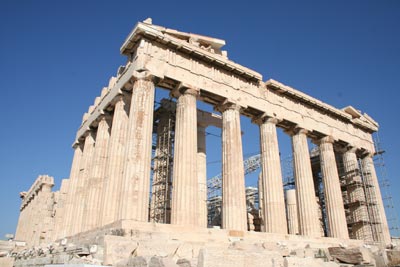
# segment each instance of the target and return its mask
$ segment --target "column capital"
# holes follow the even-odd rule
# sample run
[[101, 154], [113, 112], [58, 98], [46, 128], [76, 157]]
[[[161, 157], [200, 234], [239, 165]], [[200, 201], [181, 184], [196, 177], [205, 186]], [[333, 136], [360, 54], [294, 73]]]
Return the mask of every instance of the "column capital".
[[[115, 113], [115, 109], [118, 103], [122, 103], [126, 108], [126, 111], [129, 112], [130, 103], [130, 99], [132, 96], [132, 92], [125, 91], [121, 91], [111, 102], [112, 108], [114, 109], [114, 113]], [[110, 113], [111, 115], [111, 112]]]
[[130, 97], [132, 93], [131, 91], [120, 90], [116, 96], [115, 98], [115, 102], [123, 100], [124, 101], [126, 101], [128, 97]]
[[297, 126], [294, 127], [290, 129], [284, 131], [291, 136], [293, 136], [299, 134], [303, 134], [307, 135], [309, 132], [308, 130]]
[[197, 98], [200, 94], [200, 89], [190, 85], [182, 83], [180, 83], [176, 88], [172, 90], [170, 94], [172, 97], [179, 98], [179, 96], [184, 95], [191, 95], [196, 97]]
[[271, 117], [265, 114], [262, 114], [262, 115], [255, 117], [252, 118], [252, 122], [259, 125], [266, 123], [275, 124], [275, 125], [279, 123], [282, 120], [275, 117]]
[[102, 113], [101, 114], [98, 118], [98, 122], [101, 123], [99, 122], [104, 121], [108, 124], [111, 125], [112, 119], [112, 115], [108, 112], [107, 111]]
[[79, 147], [82, 148], [82, 144], [79, 140], [75, 140], [73, 144], [72, 143], [72, 148], [75, 149]]
[[50, 189], [55, 185], [47, 182], [44, 182], [41, 187], [44, 188], [50, 188]]
[[373, 158], [374, 154], [373, 152], [365, 150], [365, 152], [364, 150], [361, 156], [362, 159], [366, 158], [370, 157], [368, 158]]
[[352, 153], [356, 154], [356, 153], [358, 150], [358, 148], [354, 146], [350, 145], [343, 147], [340, 149], [339, 148], [339, 152], [344, 153], [342, 154], [347, 153]]
[[331, 136], [325, 136], [317, 140], [315, 140], [315, 144], [319, 145], [326, 144], [334, 144], [336, 140]]
[[154, 81], [155, 76], [153, 75], [148, 71], [144, 71], [140, 72], [136, 71], [132, 74], [134, 81], [142, 80], [152, 82]]
[[94, 129], [91, 127], [89, 127], [85, 133], [84, 135], [85, 139], [86, 137], [90, 136], [94, 138], [96, 137], [96, 133]]
[[240, 112], [240, 111], [242, 108], [236, 101], [228, 99], [227, 99], [222, 102], [222, 103], [217, 106], [215, 106], [215, 110], [216, 110], [222, 113], [227, 110], [235, 110]]

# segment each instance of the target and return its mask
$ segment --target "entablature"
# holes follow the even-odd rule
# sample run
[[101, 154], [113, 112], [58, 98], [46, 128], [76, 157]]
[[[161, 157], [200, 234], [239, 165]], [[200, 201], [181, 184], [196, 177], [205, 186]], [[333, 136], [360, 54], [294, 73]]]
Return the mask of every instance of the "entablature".
[[262, 82], [262, 75], [252, 70], [227, 59], [227, 57], [222, 54], [213, 53], [201, 48], [201, 46], [193, 44], [193, 42], [190, 42], [174, 37], [179, 34], [184, 34], [189, 36], [191, 35], [198, 40], [209, 43], [210, 45], [215, 47], [217, 43], [220, 47], [226, 42], [217, 38], [205, 37], [198, 35], [184, 33], [147, 23], [139, 22], [132, 31], [121, 47], [120, 50], [121, 54], [129, 56], [134, 50], [143, 38], [162, 44], [172, 49], [190, 56], [212, 64], [247, 79], [258, 82]]
[[54, 186], [54, 178], [50, 176], [46, 175], [40, 175], [35, 181], [27, 192], [23, 192], [23, 196], [20, 210], [24, 209], [24, 207], [28, 205], [28, 204], [35, 196], [40, 189], [45, 185], [47, 185], [51, 187]]
[[[366, 114], [362, 114], [353, 108], [338, 109], [293, 88], [271, 79], [264, 83], [260, 74], [229, 60], [221, 54], [210, 52], [189, 41], [194, 35], [171, 30], [147, 23], [138, 23], [121, 47], [121, 53], [129, 56], [129, 63], [118, 71], [118, 76], [111, 79], [108, 87], [102, 90], [101, 97], [96, 99], [94, 107], [90, 109], [77, 133], [77, 141], [81, 140], [87, 130], [96, 126], [99, 116], [105, 112], [111, 110], [117, 96], [124, 91], [131, 91], [133, 81], [142, 75], [150, 77], [157, 87], [161, 87], [173, 91], [182, 84], [199, 89], [199, 99], [215, 106], [229, 99], [240, 105], [242, 114], [251, 117], [263, 115], [280, 120], [277, 126], [286, 129], [297, 127], [307, 129], [311, 138], [319, 138], [323, 136], [332, 136], [339, 142], [351, 144], [370, 151], [375, 150], [371, 134], [378, 130], [378, 124]], [[214, 45], [211, 37], [203, 38], [203, 44], [207, 42], [219, 49], [225, 41], [216, 39]]]

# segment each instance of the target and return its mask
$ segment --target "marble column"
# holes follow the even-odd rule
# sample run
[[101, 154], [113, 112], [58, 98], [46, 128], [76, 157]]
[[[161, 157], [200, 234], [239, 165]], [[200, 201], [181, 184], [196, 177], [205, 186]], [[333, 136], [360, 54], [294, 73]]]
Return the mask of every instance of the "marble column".
[[312, 237], [317, 237], [321, 236], [320, 229], [320, 225], [316, 200], [314, 189], [314, 184], [311, 166], [309, 150], [307, 140], [307, 131], [303, 129], [296, 129], [292, 137], [293, 159], [297, 202], [299, 223], [299, 234]]
[[150, 76], [136, 80], [133, 86], [128, 125], [128, 134], [125, 155], [125, 164], [123, 190], [123, 196], [120, 202], [120, 219], [128, 219], [146, 222], [148, 221], [149, 200], [150, 186], [150, 178], [152, 142], [153, 117], [155, 89], [154, 84]]
[[52, 240], [51, 239], [54, 229], [54, 219], [53, 215], [54, 201], [54, 195], [52, 191], [52, 186], [53, 188], [54, 183], [50, 184], [46, 182], [42, 184], [41, 190], [41, 198], [38, 215], [39, 219], [38, 236], [37, 244], [49, 244]]
[[34, 231], [35, 224], [36, 224], [35, 220], [36, 216], [35, 217], [37, 210], [36, 212], [35, 205], [36, 207], [37, 196], [36, 192], [33, 192], [29, 197], [30, 199], [25, 208], [26, 208], [28, 212], [26, 228], [26, 234], [25, 241], [29, 244], [27, 245], [31, 245], [32, 240]]
[[356, 152], [356, 148], [349, 148], [343, 155], [343, 160], [344, 168], [346, 176], [346, 185], [349, 203], [350, 218], [352, 219], [350, 221], [351, 225], [350, 238], [355, 239], [364, 240], [369, 242], [373, 241], [372, 231], [369, 220], [368, 209], [366, 205], [366, 199], [359, 168], [358, 163]]
[[107, 114], [100, 116], [97, 131], [96, 140], [96, 144], [94, 150], [93, 158], [90, 171], [88, 177], [88, 181], [87, 185], [88, 195], [87, 201], [83, 215], [83, 221], [82, 230], [85, 231], [90, 230], [100, 225], [98, 218], [98, 214], [100, 213], [101, 195], [102, 189], [104, 182], [105, 178], [105, 174], [107, 163], [108, 150], [110, 135], [111, 117]]
[[102, 192], [101, 207], [98, 219], [102, 226], [109, 224], [117, 220], [119, 215], [119, 203], [121, 203], [121, 197], [125, 159], [125, 148], [127, 140], [127, 132], [129, 105], [128, 94], [118, 95], [114, 110], [111, 132], [109, 141], [108, 158], [104, 183]]
[[62, 179], [61, 187], [60, 187], [58, 200], [57, 203], [57, 208], [55, 216], [55, 227], [53, 236], [53, 240], [57, 240], [62, 238], [66, 236], [66, 230], [63, 223], [66, 219], [66, 203], [69, 189], [70, 185], [70, 180], [68, 179]]
[[286, 201], [286, 209], [287, 217], [288, 233], [294, 235], [300, 234], [299, 233], [298, 220], [297, 209], [296, 190], [294, 189], [290, 189], [285, 191]]
[[26, 241], [28, 245], [31, 245], [32, 240], [34, 231], [35, 221], [35, 215], [36, 211], [35, 209], [35, 205], [37, 198], [36, 193], [32, 193], [29, 197], [30, 199], [25, 208], [27, 209], [28, 213], [26, 227], [26, 233], [24, 241]]
[[332, 237], [348, 239], [349, 238], [346, 219], [340, 184], [339, 178], [333, 145], [334, 141], [332, 137], [328, 136], [319, 140], [320, 161], [323, 180], [325, 201], [325, 206], [328, 223], [328, 236]]
[[33, 210], [32, 217], [33, 217], [31, 221], [33, 226], [33, 229], [31, 239], [30, 239], [32, 246], [36, 246], [38, 245], [39, 229], [41, 222], [41, 216], [39, 216], [40, 212], [40, 203], [42, 200], [42, 194], [39, 189], [38, 191], [35, 192], [34, 202], [33, 200], [32, 205], [33, 203], [32, 212]]
[[29, 225], [30, 209], [26, 208], [28, 207], [26, 205], [24, 208], [24, 221], [22, 229], [21, 239], [16, 239], [19, 240], [26, 241], [27, 236], [29, 231]]
[[198, 214], [199, 222], [199, 226], [207, 228], [207, 174], [206, 151], [206, 133], [205, 131], [206, 127], [201, 125], [197, 125], [197, 168], [199, 195], [199, 201], [198, 199], [199, 207], [199, 216]]
[[194, 89], [187, 89], [179, 94], [176, 110], [175, 139], [174, 154], [173, 177], [171, 224], [198, 226], [199, 222], [198, 213], [198, 185], [197, 162], [197, 117], [196, 98], [198, 91]]
[[247, 231], [247, 213], [245, 189], [243, 158], [240, 119], [240, 106], [232, 103], [227, 103], [218, 108], [222, 113], [222, 196], [222, 228], [232, 230]]
[[89, 177], [90, 169], [93, 158], [93, 155], [95, 143], [95, 133], [93, 130], [89, 130], [86, 135], [85, 140], [82, 157], [80, 161], [79, 170], [79, 175], [77, 183], [76, 191], [74, 199], [73, 208], [72, 228], [71, 235], [76, 234], [82, 231], [82, 224], [84, 209], [87, 199], [87, 181]]
[[66, 198], [65, 211], [65, 217], [62, 228], [64, 232], [62, 237], [72, 235], [73, 224], [74, 218], [74, 201], [76, 196], [76, 192], [78, 183], [80, 162], [83, 154], [83, 147], [82, 143], [74, 143], [74, 153], [69, 179], [69, 186]]
[[20, 212], [17, 226], [15, 236], [15, 240], [19, 241], [23, 241], [25, 236], [24, 229], [27, 222], [26, 219], [27, 211], [23, 205], [26, 194], [26, 192], [22, 192], [20, 193], [21, 203]]
[[266, 232], [275, 233], [287, 234], [287, 230], [285, 208], [285, 204], [281, 168], [277, 135], [276, 128], [277, 120], [272, 118], [265, 118], [260, 123], [260, 142], [262, 173], [261, 171], [263, 190], [263, 214], [265, 229]]
[[366, 154], [362, 159], [362, 165], [365, 182], [368, 186], [366, 187], [367, 195], [367, 199], [369, 203], [373, 203], [375, 204], [370, 206], [371, 210], [370, 215], [372, 214], [374, 218], [369, 219], [377, 223], [371, 225], [374, 233], [375, 233], [378, 241], [388, 245], [391, 243], [391, 238], [389, 228], [385, 211], [379, 183], [374, 164], [373, 160], [373, 156], [370, 154]]
[[23, 208], [25, 210], [24, 217], [24, 223], [22, 229], [21, 239], [17, 239], [23, 241], [27, 241], [27, 240], [29, 233], [31, 225], [30, 217], [31, 215], [31, 211], [30, 207], [26, 204], [29, 200], [25, 203], [25, 204]]
[[38, 230], [40, 223], [40, 216], [38, 216], [39, 212], [40, 212], [39, 208], [39, 204], [41, 201], [41, 193], [40, 191], [36, 191], [35, 194], [34, 201], [31, 203], [33, 204], [32, 211], [33, 211], [32, 214], [33, 219], [32, 220], [33, 229], [31, 239], [31, 243], [33, 246], [37, 245], [38, 234]]

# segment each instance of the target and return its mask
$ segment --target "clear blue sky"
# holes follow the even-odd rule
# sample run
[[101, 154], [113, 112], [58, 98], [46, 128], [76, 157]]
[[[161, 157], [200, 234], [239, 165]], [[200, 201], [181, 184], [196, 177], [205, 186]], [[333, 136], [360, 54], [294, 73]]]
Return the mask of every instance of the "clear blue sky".
[[[30, 1], [3, 0], [0, 4], [0, 95], [2, 109], [0, 139], [0, 202], [1, 206], [0, 237], [15, 231], [20, 203], [19, 192], [27, 190], [40, 173], [55, 176], [57, 189], [62, 178], [68, 177], [72, 158], [71, 146], [83, 114], [120, 65], [125, 64], [125, 58], [119, 54], [120, 46], [137, 21], [152, 17], [153, 23], [171, 28], [225, 39], [230, 59], [261, 73], [265, 80], [273, 78], [340, 108], [350, 104], [372, 116], [381, 124], [380, 136], [386, 149], [385, 157], [388, 175], [391, 180], [395, 205], [400, 208], [399, 177], [400, 145], [398, 119], [399, 114], [400, 54], [400, 1], [227, 1], [223, 3], [218, 1]], [[256, 127], [243, 117], [244, 153], [258, 152], [258, 133]], [[209, 136], [208, 141], [208, 161], [220, 161], [220, 153], [210, 146], [220, 142], [219, 137]], [[282, 156], [290, 152], [288, 138], [280, 135]], [[209, 164], [208, 176], [218, 175], [217, 164]]]

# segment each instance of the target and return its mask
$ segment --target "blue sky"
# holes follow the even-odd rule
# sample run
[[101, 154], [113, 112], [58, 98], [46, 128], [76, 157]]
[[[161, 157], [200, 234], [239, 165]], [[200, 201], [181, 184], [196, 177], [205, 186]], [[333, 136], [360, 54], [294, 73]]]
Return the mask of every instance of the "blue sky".
[[[339, 108], [351, 105], [369, 114], [381, 124], [380, 136], [386, 151], [385, 156], [387, 171], [397, 213], [400, 206], [399, 183], [400, 140], [398, 136], [400, 65], [400, 1], [245, 1], [228, 1], [224, 2], [210, 1], [28, 1], [3, 0], [0, 4], [0, 70], [1, 84], [0, 95], [3, 111], [0, 135], [0, 200], [2, 218], [0, 222], [0, 238], [15, 231], [20, 203], [19, 192], [27, 190], [39, 174], [48, 174], [55, 177], [57, 189], [61, 179], [68, 177], [73, 153], [71, 146], [83, 114], [100, 93], [102, 87], [107, 85], [109, 77], [115, 74], [119, 66], [125, 63], [125, 58], [119, 54], [120, 46], [137, 21], [152, 17], [153, 23], [171, 28], [226, 39], [229, 58], [262, 74], [265, 80], [273, 78]], [[244, 154], [258, 153], [258, 129], [246, 118], [242, 118]], [[208, 176], [219, 174], [220, 138], [209, 134], [207, 141], [209, 167]], [[289, 137], [280, 134], [282, 156], [290, 154]], [[208, 129], [217, 135], [218, 129]], [[156, 96], [161, 97], [164, 93], [160, 91]]]

